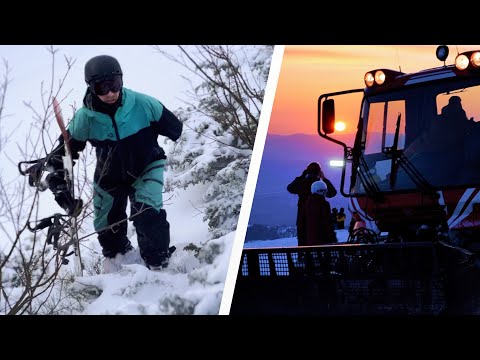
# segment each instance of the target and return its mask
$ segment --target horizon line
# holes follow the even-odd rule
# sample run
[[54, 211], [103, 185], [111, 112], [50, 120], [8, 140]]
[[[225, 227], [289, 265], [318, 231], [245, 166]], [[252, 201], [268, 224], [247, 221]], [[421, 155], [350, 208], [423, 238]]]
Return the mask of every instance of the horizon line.
[[[268, 136], [272, 135], [277, 136], [285, 136], [304, 135], [315, 135], [320, 137], [320, 136], [317, 132], [313, 133], [286, 133], [288, 134], [276, 133], [268, 132], [267, 134]], [[338, 132], [337, 136], [340, 135], [354, 134], [357, 132]]]

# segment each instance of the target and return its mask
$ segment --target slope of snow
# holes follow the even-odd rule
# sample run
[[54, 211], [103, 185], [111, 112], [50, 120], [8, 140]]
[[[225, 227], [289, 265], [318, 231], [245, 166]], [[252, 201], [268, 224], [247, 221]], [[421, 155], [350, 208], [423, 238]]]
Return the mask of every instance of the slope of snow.
[[[140, 257], [134, 227], [129, 223], [130, 239], [135, 248], [127, 264], [122, 265], [117, 273], [92, 275], [76, 278], [71, 291], [75, 293], [87, 292], [92, 295], [82, 303], [77, 313], [86, 314], [218, 314], [234, 233], [229, 234], [218, 239], [208, 241], [208, 228], [199, 215], [196, 206], [201, 206], [201, 198], [205, 184], [172, 194], [166, 194], [166, 199], [171, 195], [171, 204], [165, 207], [171, 228], [171, 242], [177, 249], [172, 255], [168, 267], [161, 271], [150, 271], [144, 265]], [[94, 236], [82, 246], [84, 261], [87, 265], [87, 269], [102, 260], [98, 243]]]
[[[69, 264], [62, 266], [59, 279], [51, 294], [47, 292], [38, 297], [34, 302], [34, 309], [38, 306], [40, 314], [48, 313], [63, 314], [196, 314], [201, 315], [218, 314], [234, 237], [234, 231], [214, 240], [203, 217], [201, 210], [204, 205], [202, 197], [209, 184], [198, 184], [182, 189], [178, 189], [164, 195], [167, 218], [170, 224], [171, 245], [176, 247], [167, 268], [161, 271], [151, 271], [146, 268], [139, 254], [135, 229], [132, 222], [128, 222], [128, 237], [136, 249], [127, 256], [118, 273], [102, 274], [103, 255], [95, 234], [81, 240], [81, 248], [82, 258], [85, 268], [83, 277], [74, 277], [74, 256], [69, 257]], [[22, 288], [15, 282], [17, 278], [16, 272], [7, 268], [2, 275], [2, 282], [11, 300], [20, 295]], [[80, 237], [93, 233], [93, 221], [90, 216], [83, 221]], [[46, 230], [37, 233], [43, 244]], [[5, 310], [4, 296], [0, 300], [0, 306]], [[52, 248], [49, 244], [47, 251], [52, 254]]]
[[[292, 237], [290, 238], [283, 238], [271, 240], [257, 240], [249, 241], [244, 244], [244, 249], [251, 248], [258, 248], [281, 247], [296, 247], [298, 242], [296, 237]], [[339, 243], [346, 242], [348, 238], [348, 230], [344, 229], [345, 230], [336, 230], [337, 238]]]

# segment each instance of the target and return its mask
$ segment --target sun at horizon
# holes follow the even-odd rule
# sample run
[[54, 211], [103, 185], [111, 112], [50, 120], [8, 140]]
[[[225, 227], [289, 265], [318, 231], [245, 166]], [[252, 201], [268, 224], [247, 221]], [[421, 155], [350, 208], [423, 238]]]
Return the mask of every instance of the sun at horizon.
[[336, 131], [344, 131], [346, 129], [346, 125], [345, 122], [341, 121], [337, 121], [336, 123], [335, 121], [335, 126], [334, 126]]

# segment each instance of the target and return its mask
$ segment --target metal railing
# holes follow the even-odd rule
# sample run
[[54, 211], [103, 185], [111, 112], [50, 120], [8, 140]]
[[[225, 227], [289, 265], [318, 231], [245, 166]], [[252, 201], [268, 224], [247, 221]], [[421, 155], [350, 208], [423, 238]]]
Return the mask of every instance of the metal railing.
[[244, 249], [239, 270], [230, 314], [256, 314], [353, 315], [391, 314], [410, 315], [455, 313], [480, 313], [477, 303], [480, 297], [479, 271], [475, 265], [475, 255], [441, 242], [416, 242], [412, 243], [368, 244], [341, 244], [305, 247], [254, 249]]

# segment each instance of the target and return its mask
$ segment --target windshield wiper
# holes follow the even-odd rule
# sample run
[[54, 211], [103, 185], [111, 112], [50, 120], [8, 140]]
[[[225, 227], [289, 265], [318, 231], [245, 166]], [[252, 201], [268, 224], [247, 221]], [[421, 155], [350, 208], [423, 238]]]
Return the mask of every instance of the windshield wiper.
[[387, 157], [391, 159], [390, 184], [392, 191], [395, 186], [398, 174], [398, 169], [401, 167], [414, 183], [420, 191], [434, 198], [438, 198], [438, 194], [435, 189], [415, 167], [403, 153], [403, 150], [398, 150], [398, 145], [401, 117], [401, 113], [399, 113], [396, 124], [396, 128], [392, 147], [385, 147], [383, 151]]
[[398, 146], [399, 133], [400, 127], [401, 117], [401, 113], [398, 113], [397, 121], [396, 124], [396, 128], [392, 147], [384, 147], [383, 151], [387, 158], [391, 158], [390, 181], [390, 188], [392, 189], [395, 187], [399, 165], [398, 160], [400, 156], [401, 150], [399, 153]]
[[439, 195], [436, 190], [425, 178], [420, 172], [403, 153], [400, 149], [397, 160], [397, 164], [401, 167], [414, 183], [421, 192], [428, 195], [434, 199], [438, 199]]

